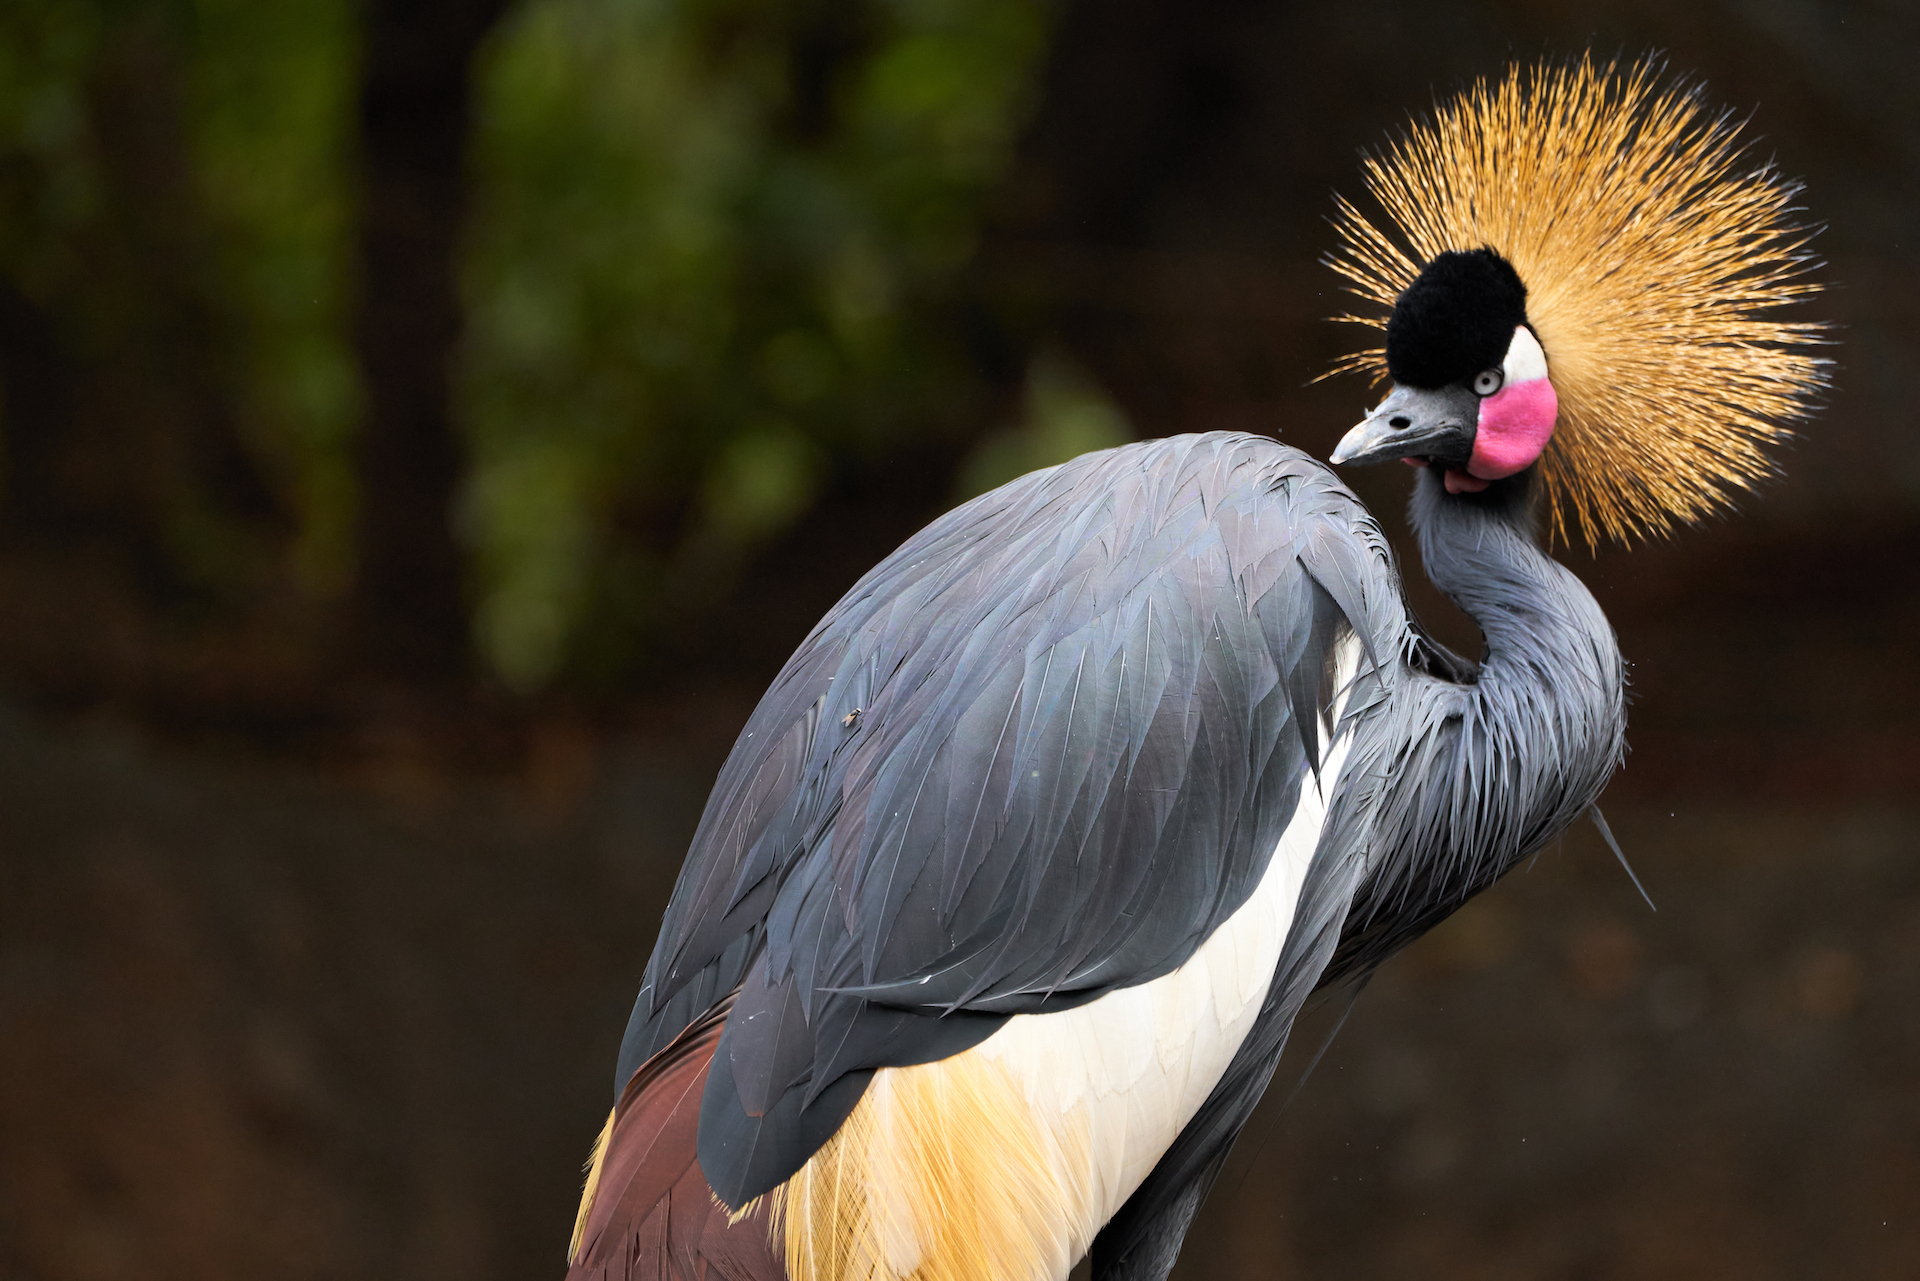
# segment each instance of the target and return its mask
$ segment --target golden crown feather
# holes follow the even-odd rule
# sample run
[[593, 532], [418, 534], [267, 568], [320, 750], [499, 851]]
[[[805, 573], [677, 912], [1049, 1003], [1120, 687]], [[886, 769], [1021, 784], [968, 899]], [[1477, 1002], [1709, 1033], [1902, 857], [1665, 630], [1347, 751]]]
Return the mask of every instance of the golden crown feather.
[[[1350, 282], [1351, 292], [1388, 309], [1434, 255], [1489, 246], [1510, 262], [1528, 288], [1527, 317], [1544, 350], [1559, 403], [1558, 425], [1539, 466], [1554, 536], [1564, 541], [1576, 527], [1591, 547], [1603, 536], [1624, 542], [1698, 520], [1774, 470], [1765, 448], [1784, 439], [1826, 386], [1829, 362], [1808, 350], [1827, 341], [1823, 322], [1770, 319], [1773, 310], [1820, 291], [1805, 275], [1818, 263], [1806, 249], [1815, 229], [1796, 221], [1798, 187], [1737, 141], [1743, 123], [1707, 108], [1695, 83], [1660, 84], [1661, 70], [1653, 61], [1596, 66], [1590, 56], [1513, 68], [1496, 84], [1482, 79], [1364, 162], [1366, 188], [1392, 225], [1384, 231], [1341, 197], [1334, 222], [1343, 243], [1327, 262]], [[1384, 347], [1355, 353], [1330, 370], [1387, 377]], [[1336, 317], [1385, 329], [1386, 315]]]

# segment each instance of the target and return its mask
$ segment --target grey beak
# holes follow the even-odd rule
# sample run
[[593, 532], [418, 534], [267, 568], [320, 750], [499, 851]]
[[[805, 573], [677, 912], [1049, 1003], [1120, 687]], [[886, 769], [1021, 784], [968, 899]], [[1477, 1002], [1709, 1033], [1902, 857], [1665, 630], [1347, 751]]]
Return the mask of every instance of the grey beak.
[[1329, 459], [1335, 465], [1362, 465], [1411, 457], [1429, 457], [1444, 465], [1464, 466], [1471, 454], [1478, 419], [1478, 399], [1471, 390], [1460, 386], [1431, 390], [1398, 386], [1377, 407], [1343, 437]]

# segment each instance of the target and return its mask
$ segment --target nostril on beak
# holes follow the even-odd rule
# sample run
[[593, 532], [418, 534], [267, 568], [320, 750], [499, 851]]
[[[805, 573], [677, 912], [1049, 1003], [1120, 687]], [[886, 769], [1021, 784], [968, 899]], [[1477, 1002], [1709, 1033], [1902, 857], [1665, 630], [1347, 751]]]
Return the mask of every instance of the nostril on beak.
[[1390, 421], [1390, 426], [1396, 430], [1408, 428], [1411, 424], [1411, 419], [1406, 416], [1394, 416]]

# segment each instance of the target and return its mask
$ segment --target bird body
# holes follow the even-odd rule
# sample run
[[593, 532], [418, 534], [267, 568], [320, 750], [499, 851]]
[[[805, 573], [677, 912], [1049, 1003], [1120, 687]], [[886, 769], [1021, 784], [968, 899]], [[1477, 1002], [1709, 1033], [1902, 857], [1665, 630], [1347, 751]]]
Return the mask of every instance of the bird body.
[[1370, 256], [1348, 273], [1394, 285], [1382, 364], [1395, 389], [1335, 450], [1335, 463], [1417, 462], [1412, 514], [1427, 574], [1482, 627], [1487, 652], [1470, 662], [1431, 642], [1408, 612], [1393, 556], [1373, 517], [1324, 465], [1273, 439], [1221, 432], [1122, 446], [1026, 476], [942, 516], [863, 577], [804, 640], [755, 711], [718, 777], [647, 967], [616, 1071], [617, 1105], [595, 1154], [572, 1251], [573, 1277], [757, 1281], [1050, 1281], [1088, 1254], [1101, 1281], [1158, 1281], [1276, 1066], [1296, 1013], [1317, 985], [1364, 975], [1591, 808], [1624, 750], [1624, 669], [1610, 628], [1588, 591], [1539, 547], [1555, 492], [1606, 496], [1608, 481], [1555, 479], [1543, 461], [1594, 409], [1564, 387], [1530, 310], [1530, 286], [1495, 245], [1453, 244], [1400, 264], [1348, 227]]
[[[715, 1192], [736, 1209], [765, 1196], [790, 1277], [1061, 1277], [1104, 1227], [1120, 1253], [1153, 1244], [1169, 1212], [1183, 1222], [1272, 1072], [1294, 1013], [1331, 964], [1364, 969], [1405, 940], [1382, 929], [1405, 910], [1355, 917], [1356, 903], [1458, 904], [1590, 804], [1618, 752], [1622, 724], [1619, 660], [1590, 596], [1513, 528], [1514, 595], [1544, 574], [1560, 589], [1513, 621], [1514, 635], [1467, 684], [1426, 669], [1442, 658], [1412, 625], [1379, 527], [1324, 465], [1274, 440], [1222, 433], [1121, 447], [1030, 476], [944, 516], [864, 578], [801, 646], [724, 767], [635, 1010], [622, 1081], [660, 1054], [711, 1001], [738, 992], [708, 1049], [697, 1157]], [[1440, 521], [1428, 532], [1435, 565], [1486, 550], [1485, 521]], [[1535, 780], [1514, 806], [1475, 807], [1471, 793], [1487, 773]], [[593, 1199], [610, 1217], [631, 1197], [603, 1171]], [[581, 1258], [619, 1233], [587, 1214]], [[1505, 488], [1474, 499], [1522, 519], [1525, 503]], [[834, 1102], [836, 1088], [853, 1099], [815, 1123], [806, 1100]], [[1443, 876], [1417, 854], [1445, 832]]]
[[[949, 1057], [990, 1039], [1014, 1016], [1061, 1013], [1175, 972], [1254, 895], [1309, 783], [1330, 745], [1341, 608], [1304, 566], [1303, 553], [1347, 599], [1385, 564], [1385, 543], [1350, 493], [1318, 462], [1267, 439], [1219, 435], [1123, 447], [1032, 475], [946, 515], [868, 574], [800, 647], [725, 766], [656, 949], [624, 1054], [636, 1066], [684, 1021], [671, 1001], [691, 988], [690, 1008], [739, 986], [725, 1047], [730, 1061], [793, 1067], [727, 1075], [739, 1101], [735, 1114], [711, 1108], [702, 1160], [732, 1205], [772, 1189], [801, 1153], [823, 1142], [854, 1103], [843, 1076]], [[766, 909], [739, 911], [755, 893], [769, 896]]]

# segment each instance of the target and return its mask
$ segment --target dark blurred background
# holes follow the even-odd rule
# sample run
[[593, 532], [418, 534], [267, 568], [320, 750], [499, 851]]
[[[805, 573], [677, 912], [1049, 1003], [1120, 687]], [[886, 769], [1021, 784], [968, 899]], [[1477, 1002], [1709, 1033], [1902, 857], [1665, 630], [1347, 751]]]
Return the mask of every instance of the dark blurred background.
[[[1739, 512], [1648, 548], [1565, 553], [1602, 599], [1633, 662], [1632, 755], [1605, 803], [1658, 914], [1584, 829], [1449, 922], [1380, 975], [1292, 1102], [1294, 1084], [1347, 1007], [1316, 1008], [1194, 1234], [1179, 1275], [1344, 1278], [1911, 1278], [1920, 1274], [1920, 502], [1913, 374], [1920, 323], [1920, 16], [1905, 0], [1501, 0], [1313, 5], [1118, 0], [11, 0], [0, 8], [0, 1277], [25, 1281], [557, 1277], [588, 1143], [611, 1100], [613, 1055], [664, 898], [718, 762], [780, 660], [858, 574], [945, 506], [1030, 468], [1128, 438], [1221, 427], [1273, 434], [1323, 456], [1369, 396], [1358, 382], [1308, 383], [1357, 337], [1320, 319], [1344, 307], [1323, 253], [1333, 192], [1359, 193], [1357, 154], [1446, 90], [1521, 57], [1664, 52], [1806, 186], [1839, 361], [1831, 403]], [[1352, 478], [1399, 536], [1404, 475]], [[1420, 609], [1459, 644], [1472, 628], [1419, 585]]]

